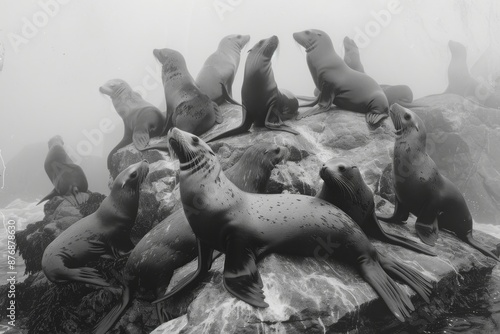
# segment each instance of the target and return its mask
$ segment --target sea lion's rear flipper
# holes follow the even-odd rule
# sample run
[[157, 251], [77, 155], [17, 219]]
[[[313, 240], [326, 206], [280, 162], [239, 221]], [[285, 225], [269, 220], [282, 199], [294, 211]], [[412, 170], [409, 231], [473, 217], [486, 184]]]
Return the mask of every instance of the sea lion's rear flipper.
[[265, 297], [262, 289], [263, 284], [255, 262], [255, 256], [252, 250], [242, 238], [232, 237], [226, 242], [226, 256], [224, 266], [224, 277], [223, 279], [224, 285], [229, 292], [236, 297], [255, 307], [267, 308], [269, 305], [264, 301]]
[[37, 204], [38, 205], [43, 202], [47, 200], [49, 200], [53, 198], [54, 197], [59, 195], [57, 191], [55, 190], [57, 189], [53, 189], [50, 193], [40, 200]]
[[[299, 132], [284, 124], [280, 117], [280, 114], [278, 109], [276, 105], [272, 104], [269, 108], [266, 116], [265, 123], [265, 127], [271, 130], [278, 131], [283, 131], [291, 133], [295, 135], [299, 135]], [[273, 113], [277, 118], [279, 123], [274, 123], [269, 120], [269, 119]]]
[[71, 193], [75, 200], [76, 204], [75, 206], [77, 207], [83, 204], [88, 200], [89, 196], [90, 195], [86, 192], [80, 192], [78, 187], [74, 186], [73, 186], [71, 190]]
[[197, 238], [198, 250], [198, 266], [196, 271], [188, 275], [181, 280], [172, 290], [167, 293], [162, 297], [152, 302], [155, 304], [165, 300], [185, 290], [189, 289], [198, 283], [203, 277], [210, 269], [212, 264], [213, 253], [213, 249], [209, 248], [208, 246], [198, 239]]
[[104, 287], [109, 287], [110, 285], [100, 274], [96, 269], [88, 267], [83, 267], [79, 268], [69, 269], [70, 273], [69, 276], [71, 281], [77, 281]]
[[207, 143], [224, 138], [241, 134], [248, 132], [248, 131], [253, 123], [253, 117], [252, 117], [248, 114], [246, 109], [245, 106], [242, 106], [242, 122], [239, 126], [235, 128], [222, 133], [212, 138], [205, 141]]
[[374, 212], [373, 215], [373, 220], [368, 222], [363, 225], [366, 234], [384, 242], [396, 245], [421, 253], [431, 256], [436, 256], [436, 254], [415, 242], [402, 236], [400, 236], [386, 232], [383, 229]]
[[472, 235], [472, 231], [469, 231], [465, 238], [461, 239], [463, 240], [478, 250], [486, 256], [487, 256], [494, 259], [500, 263], [500, 259], [491, 251], [486, 249], [485, 245], [484, 245], [480, 242], [474, 239]]
[[376, 215], [376, 219], [377, 218], [382, 221], [395, 224], [402, 225], [406, 224], [406, 220], [408, 219], [409, 215], [409, 210], [399, 201], [397, 197], [395, 199], [395, 206], [393, 214], [390, 216], [386, 216]]
[[123, 147], [131, 143], [132, 141], [132, 137], [133, 133], [132, 132], [124, 122], [124, 135], [121, 141], [112, 149], [108, 155], [107, 160], [107, 166], [108, 170], [111, 170], [111, 166], [112, 158], [113, 154]]
[[221, 124], [223, 122], [224, 118], [220, 109], [218, 105], [214, 102], [211, 102], [214, 104], [215, 114], [215, 121], [217, 124]]
[[380, 254], [379, 255], [379, 261], [382, 267], [392, 278], [400, 280], [407, 284], [411, 287], [428, 303], [430, 302], [429, 297], [432, 291], [432, 281], [428, 278], [424, 276], [417, 271], [401, 263], [392, 260]]
[[141, 124], [143, 125], [137, 126], [135, 127], [133, 133], [132, 139], [135, 146], [137, 150], [142, 151], [146, 148], [150, 140], [149, 129], [148, 129], [146, 124]]
[[165, 310], [163, 303], [157, 303], [156, 305], [156, 309], [157, 317], [160, 323], [164, 323], [169, 321], [175, 318], [174, 316]]
[[229, 90], [222, 82], [220, 83], [222, 90], [222, 95], [225, 101], [227, 101], [227, 102], [238, 106], [242, 106], [242, 105], [233, 99], [230, 92], [230, 88]]
[[360, 272], [362, 276], [374, 289], [399, 321], [404, 322], [406, 318], [410, 316], [410, 310], [413, 311], [414, 307], [406, 293], [400, 289], [398, 285], [387, 275], [378, 262], [370, 259], [360, 262]]
[[108, 332], [120, 317], [123, 313], [130, 302], [130, 289], [126, 284], [122, 292], [122, 299], [120, 303], [112, 308], [106, 316], [100, 320], [98, 324], [93, 328], [93, 334], [104, 334]]
[[[334, 93], [333, 88], [330, 84], [324, 83], [321, 91], [316, 100], [317, 104], [315, 107], [308, 110], [298, 115], [295, 119], [300, 119], [321, 113], [328, 111], [333, 106], [333, 102], [335, 97]], [[304, 107], [308, 105], [304, 105], [299, 107]], [[316, 103], [312, 104], [313, 107]]]

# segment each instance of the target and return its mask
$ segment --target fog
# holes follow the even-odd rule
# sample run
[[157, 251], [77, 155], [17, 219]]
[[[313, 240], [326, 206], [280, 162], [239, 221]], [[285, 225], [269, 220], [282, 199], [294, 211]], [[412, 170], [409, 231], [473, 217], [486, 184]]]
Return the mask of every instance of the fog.
[[[346, 0], [338, 1], [200, 0], [112, 1], [92, 0], [86, 1], [40, 0], [36, 1], [0, 0], [0, 58], [4, 48], [3, 67], [0, 73], [0, 149], [6, 163], [25, 145], [46, 141], [55, 134], [61, 135], [70, 149], [82, 155], [90, 154], [104, 157], [123, 135], [123, 125], [108, 97], [99, 93], [98, 88], [109, 79], [121, 78], [137, 89], [148, 101], [164, 109], [164, 97], [159, 65], [152, 53], [153, 49], [166, 47], [179, 50], [186, 59], [191, 75], [196, 76], [206, 58], [215, 50], [220, 39], [229, 34], [250, 34], [251, 40], [242, 57], [233, 89], [235, 97], [239, 101], [246, 51], [255, 43], [274, 34], [280, 38], [279, 53], [272, 62], [278, 86], [302, 95], [311, 95], [314, 87], [305, 59], [305, 52], [293, 41], [292, 32], [313, 28], [325, 30], [332, 39], [337, 52], [343, 56], [342, 40], [346, 34], [358, 42], [365, 71], [381, 84], [408, 84], [416, 97], [443, 92], [447, 84], [447, 68], [450, 58], [447, 43], [451, 38], [466, 45], [470, 67], [486, 49], [498, 51], [500, 28], [499, 1], [400, 1]], [[104, 118], [113, 121], [114, 130], [95, 134]], [[93, 135], [93, 143], [84, 133]]]

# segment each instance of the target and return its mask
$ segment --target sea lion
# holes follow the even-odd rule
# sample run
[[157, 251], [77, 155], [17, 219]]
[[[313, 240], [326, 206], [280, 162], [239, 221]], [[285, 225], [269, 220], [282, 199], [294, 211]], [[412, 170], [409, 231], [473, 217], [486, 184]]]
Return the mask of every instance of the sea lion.
[[483, 245], [472, 237], [473, 221], [465, 200], [458, 188], [449, 180], [440, 173], [435, 163], [426, 152], [426, 131], [423, 121], [413, 112], [395, 103], [390, 109], [390, 115], [396, 130], [396, 137], [393, 160], [393, 175], [395, 195], [395, 211], [391, 217], [377, 216], [381, 220], [394, 223], [401, 223], [407, 219], [410, 213], [417, 216], [415, 227], [417, 234], [424, 243], [434, 246], [438, 236], [438, 227], [453, 232], [460, 239], [477, 249], [485, 255], [500, 261], [492, 252], [486, 249]]
[[208, 57], [198, 75], [196, 79], [196, 83], [202, 93], [206, 94], [210, 99], [220, 105], [226, 101], [223, 90], [224, 88], [228, 95], [232, 97], [232, 86], [240, 61], [240, 54], [243, 47], [247, 44], [250, 39], [250, 35], [228, 35], [221, 40], [216, 51]]
[[320, 176], [324, 182], [320, 192], [315, 196], [335, 205], [349, 215], [362, 229], [366, 235], [387, 243], [394, 244], [414, 251], [432, 256], [436, 256], [436, 254], [413, 241], [402, 236], [397, 235], [385, 232], [377, 219], [375, 212], [375, 204], [372, 191], [364, 181], [358, 168], [351, 161], [340, 158], [333, 158], [325, 163], [320, 170]]
[[[410, 87], [406, 85], [389, 85], [379, 84], [387, 98], [389, 106], [395, 103], [402, 105], [409, 108], [412, 107], [418, 107], [422, 105], [413, 104], [413, 93]], [[344, 51], [345, 49], [344, 59], [345, 63], [352, 69], [362, 73], [366, 73], [361, 62], [360, 56], [359, 49], [357, 45], [354, 40], [346, 36], [344, 39]]]
[[316, 100], [303, 106], [318, 106], [299, 115], [298, 119], [329, 110], [334, 104], [340, 108], [357, 112], [364, 113], [367, 122], [371, 127], [378, 126], [388, 115], [388, 101], [382, 90], [375, 80], [363, 73], [351, 69], [338, 55], [335, 51], [330, 37], [323, 31], [313, 29], [294, 33], [292, 38], [306, 49], [308, 65], [316, 87], [321, 91]]
[[141, 151], [145, 149], [149, 143], [150, 138], [159, 136], [162, 134], [165, 124], [165, 116], [161, 113], [159, 109], [143, 99], [141, 95], [133, 90], [128, 83], [120, 79], [113, 79], [108, 81], [98, 89], [100, 92], [109, 96], [117, 112], [124, 122], [124, 135], [122, 139], [110, 152], [107, 159], [107, 168], [111, 171], [112, 155], [121, 148], [133, 142], [137, 150]]
[[183, 130], [197, 135], [201, 135], [213, 127], [215, 123], [222, 123], [223, 117], [216, 103], [211, 100], [207, 95], [201, 92], [196, 83], [188, 71], [185, 60], [181, 53], [175, 50], [166, 48], [164, 49], [154, 49], [153, 54], [162, 65], [162, 78], [167, 108], [167, 120], [165, 131], [175, 126]]
[[222, 170], [217, 158], [209, 146], [197, 137], [175, 128], [169, 132], [166, 138], [180, 161], [180, 192], [184, 211], [191, 227], [197, 238], [198, 250], [198, 269], [186, 277], [172, 290], [157, 302], [168, 298], [195, 284], [211, 267], [213, 249], [225, 253], [223, 281], [225, 287], [231, 294], [255, 307], [267, 307], [262, 289], [263, 285], [256, 263], [266, 255], [272, 253], [288, 254], [302, 256], [313, 256], [318, 246], [318, 238], [327, 238], [338, 246], [333, 255], [357, 267], [363, 277], [383, 299], [391, 311], [402, 322], [414, 308], [409, 298], [387, 274], [394, 275], [410, 285], [427, 301], [431, 286], [431, 282], [419, 273], [378, 253], [362, 231], [348, 215], [333, 205], [325, 201], [311, 196], [286, 194], [253, 194], [244, 192], [229, 181]]
[[[155, 298], [160, 298], [166, 291], [175, 270], [195, 259], [197, 255], [197, 248], [196, 238], [187, 220], [183, 210], [179, 209], [170, 215], [148, 232], [137, 244], [131, 253], [124, 268], [124, 286], [121, 303], [114, 308], [101, 322], [100, 330], [104, 332], [110, 329], [125, 310], [130, 301], [130, 296], [140, 287], [154, 292]], [[225, 171], [226, 175], [239, 189], [253, 193], [263, 193], [272, 170], [288, 153], [287, 149], [276, 144], [262, 143], [248, 148], [236, 164]], [[157, 312], [161, 323], [170, 320], [171, 316], [163, 310], [162, 304], [157, 304]]]
[[[214, 141], [219, 139], [244, 133], [248, 131], [253, 123], [255, 127], [265, 127], [271, 130], [279, 130], [297, 134], [299, 133], [284, 124], [281, 119], [281, 115], [286, 114], [292, 114], [298, 112], [298, 103], [295, 97], [289, 96], [290, 92], [283, 92], [279, 90], [274, 78], [271, 61], [273, 55], [278, 46], [279, 42], [277, 35], [269, 38], [261, 40], [250, 50], [246, 61], [245, 68], [244, 79], [241, 92], [242, 100], [242, 122], [238, 127], [225, 132], [214, 137], [208, 140], [208, 142]], [[277, 123], [271, 123], [272, 116], [276, 119]]]
[[83, 266], [88, 262], [97, 259], [102, 255], [109, 254], [117, 256], [131, 250], [134, 246], [130, 240], [130, 231], [135, 221], [138, 209], [139, 195], [139, 188], [148, 173], [149, 168], [146, 160], [130, 166], [119, 174], [113, 183], [110, 195], [104, 199], [96, 212], [78, 221], [69, 227], [47, 246], [42, 257], [42, 269], [48, 279], [55, 283], [63, 283], [76, 281], [105, 287], [110, 286], [95, 269]]
[[467, 63], [467, 52], [465, 46], [458, 42], [450, 40], [448, 44], [451, 54], [451, 58], [448, 70], [448, 86], [445, 93], [450, 93], [460, 95], [465, 97], [470, 96], [474, 96], [477, 85], [478, 87], [478, 82], [470, 75]]
[[77, 206], [83, 204], [89, 198], [88, 189], [88, 183], [85, 174], [80, 166], [76, 165], [67, 154], [64, 148], [64, 143], [62, 137], [57, 135], [51, 138], [48, 143], [49, 150], [44, 163], [44, 168], [54, 187], [52, 191], [38, 202], [37, 205], [56, 196], [64, 196], [72, 205]]

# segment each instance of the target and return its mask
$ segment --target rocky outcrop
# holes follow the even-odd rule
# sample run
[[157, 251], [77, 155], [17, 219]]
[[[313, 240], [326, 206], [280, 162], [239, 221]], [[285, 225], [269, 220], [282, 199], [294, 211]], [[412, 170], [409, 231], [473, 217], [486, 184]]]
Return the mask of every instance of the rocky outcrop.
[[[436, 246], [437, 258], [417, 254], [402, 248], [373, 241], [380, 252], [405, 263], [433, 279], [437, 286], [428, 306], [406, 286], [401, 285], [412, 297], [416, 310], [408, 328], [396, 321], [374, 292], [351, 267], [331, 259], [323, 260], [274, 255], [265, 258], [259, 265], [269, 309], [255, 309], [229, 295], [223, 288], [221, 277], [223, 256], [214, 263], [213, 269], [203, 283], [193, 291], [168, 302], [167, 311], [180, 317], [158, 327], [154, 333], [196, 333], [201, 331], [250, 333], [271, 331], [291, 333], [308, 332], [333, 332], [375, 328], [389, 331], [400, 330], [414, 332], [411, 326], [423, 315], [434, 315], [445, 311], [453, 303], [465, 303], [460, 296], [468, 286], [481, 284], [487, 277], [495, 263], [452, 236], [443, 232]], [[296, 136], [286, 132], [252, 129], [249, 133], [211, 143], [212, 148], [219, 158], [224, 169], [233, 165], [248, 147], [257, 142], [274, 143], [287, 147], [290, 153], [286, 161], [274, 169], [266, 189], [268, 193], [296, 193], [315, 195], [321, 185], [318, 173], [322, 163], [333, 157], [343, 157], [352, 160], [359, 168], [365, 181], [376, 194], [377, 210], [387, 214], [392, 210], [393, 190], [390, 170], [394, 140], [393, 127], [389, 119], [378, 129], [370, 132], [362, 114], [339, 110], [332, 111], [288, 123], [302, 135]], [[429, 141], [429, 152], [444, 174], [457, 184], [462, 191], [476, 220], [494, 223], [493, 217], [500, 216], [497, 204], [500, 200], [500, 148], [493, 144], [500, 138], [500, 113], [454, 95], [439, 95], [420, 99], [414, 103], [430, 106], [414, 109], [426, 123]], [[39, 271], [27, 281], [24, 291], [35, 291], [44, 302], [45, 312], [32, 315], [30, 325], [51, 328], [43, 319], [48, 316], [60, 332], [87, 331], [119, 300], [121, 289], [105, 289], [74, 284], [65, 287], [63, 293], [75, 296], [67, 301]], [[131, 144], [114, 153], [111, 179], [131, 164], [146, 158], [150, 163], [150, 171], [142, 186], [139, 211], [131, 238], [136, 242], [148, 231], [180, 206], [178, 183], [178, 162], [166, 153], [155, 150], [138, 152]], [[26, 236], [36, 236], [35, 232], [56, 235], [75, 220], [94, 211], [103, 198], [95, 198], [95, 202], [75, 213], [56, 200], [47, 204], [44, 222], [26, 229], [25, 243], [32, 245]], [[112, 333], [148, 333], [158, 324], [153, 305], [135, 298]], [[241, 120], [240, 107], [225, 105], [221, 108], [225, 119], [201, 138], [207, 138], [237, 126]], [[120, 271], [126, 258], [116, 261], [105, 259], [91, 265], [101, 271], [117, 286], [120, 282]], [[416, 240], [413, 223], [402, 226], [383, 226], [388, 229]], [[178, 270], [171, 282], [171, 286], [197, 266], [194, 262]], [[494, 247], [500, 242], [476, 231], [476, 238]], [[39, 258], [30, 254], [32, 265], [39, 263]], [[156, 144], [163, 139], [153, 138], [151, 144]], [[57, 308], [52, 308], [50, 301], [57, 301]], [[75, 320], [70, 314], [78, 314], [81, 320]], [[36, 248], [41, 257], [44, 248]]]

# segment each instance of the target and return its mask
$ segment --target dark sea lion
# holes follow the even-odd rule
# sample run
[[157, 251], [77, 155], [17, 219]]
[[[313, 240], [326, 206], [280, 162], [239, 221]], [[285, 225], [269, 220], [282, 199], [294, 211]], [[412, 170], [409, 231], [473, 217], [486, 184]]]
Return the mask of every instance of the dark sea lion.
[[[139, 203], [140, 187], [149, 172], [149, 164], [145, 160], [128, 167], [117, 176], [113, 183], [110, 195], [104, 199], [97, 211], [73, 224], [48, 245], [44, 252], [42, 260], [42, 269], [48, 279], [54, 283], [79, 282], [92, 284], [105, 287], [110, 285], [95, 268], [85, 267], [88, 262], [96, 260], [103, 255], [110, 255], [117, 258], [124, 255], [132, 250], [134, 246], [130, 239], [130, 233], [137, 215]], [[105, 333], [106, 318], [95, 327], [95, 333]]]
[[174, 128], [168, 133], [167, 140], [180, 161], [180, 193], [185, 214], [197, 238], [198, 250], [198, 269], [186, 277], [157, 303], [195, 285], [211, 267], [213, 249], [225, 253], [223, 281], [225, 287], [231, 294], [255, 307], [267, 307], [262, 289], [263, 285], [256, 263], [270, 253], [276, 253], [303, 256], [313, 256], [318, 246], [318, 238], [328, 237], [331, 242], [336, 244], [334, 256], [356, 266], [362, 276], [375, 290], [381, 297], [395, 316], [403, 322], [414, 308], [409, 298], [388, 275], [398, 277], [411, 286], [427, 301], [432, 282], [416, 271], [379, 254], [359, 227], [347, 214], [328, 202], [311, 196], [286, 194], [254, 194], [243, 192], [230, 182], [222, 171], [218, 159], [208, 145], [197, 137]]
[[[298, 112], [298, 103], [295, 97], [291, 97], [289, 91], [283, 92], [279, 90], [274, 78], [271, 61], [273, 55], [278, 46], [279, 41], [277, 36], [273, 36], [269, 38], [261, 40], [250, 50], [246, 61], [245, 68], [244, 79], [241, 92], [242, 100], [242, 111], [243, 113], [242, 122], [238, 127], [218, 135], [210, 139], [209, 142], [223, 138], [240, 134], [247, 132], [253, 124], [256, 127], [265, 127], [271, 130], [275, 130], [286, 131], [295, 134], [299, 133], [287, 126], [282, 122], [281, 115], [286, 114], [292, 114]], [[271, 123], [273, 116], [277, 121], [277, 123]]]
[[387, 243], [394, 244], [414, 251], [432, 256], [436, 256], [436, 254], [413, 241], [402, 236], [397, 235], [385, 232], [377, 219], [375, 212], [375, 204], [372, 191], [364, 181], [358, 168], [349, 160], [339, 158], [335, 158], [326, 162], [322, 167], [320, 171], [320, 176], [324, 182], [321, 191], [315, 196], [335, 205], [349, 215], [362, 229], [366, 235]]
[[188, 71], [184, 57], [177, 51], [165, 48], [166, 49], [154, 49], [153, 54], [162, 65], [162, 79], [164, 87], [165, 98], [167, 106], [167, 123], [165, 128], [165, 132], [172, 127], [177, 127], [183, 130], [197, 135], [201, 135], [213, 127], [215, 123], [221, 123], [223, 118], [216, 103], [211, 100], [207, 95], [201, 92], [196, 83]]
[[243, 47], [247, 44], [250, 39], [250, 35], [230, 35], [223, 38], [220, 42], [216, 51], [208, 57], [198, 75], [196, 79], [196, 82], [201, 92], [207, 95], [213, 101], [219, 105], [226, 101], [223, 90], [224, 88], [228, 95], [232, 97], [232, 86], [240, 61], [240, 54]]
[[415, 227], [418, 235], [423, 242], [433, 247], [438, 237], [438, 227], [453, 232], [460, 239], [477, 249], [484, 254], [499, 261], [497, 257], [483, 245], [474, 239], [472, 235], [473, 225], [473, 220], [463, 196], [457, 187], [449, 180], [440, 173], [435, 163], [426, 152], [426, 131], [423, 121], [412, 111], [394, 103], [390, 110], [390, 115], [396, 130], [396, 140], [394, 148], [393, 167], [393, 176], [395, 195], [395, 210], [392, 216], [388, 217], [377, 216], [381, 220], [394, 223], [400, 223], [408, 219], [409, 212], [417, 216]]
[[54, 187], [52, 191], [38, 202], [37, 205], [56, 196], [65, 196], [66, 199], [75, 206], [83, 204], [88, 198], [88, 183], [85, 174], [80, 166], [76, 165], [67, 154], [64, 148], [64, 143], [62, 137], [58, 136], [53, 136], [48, 143], [49, 150], [44, 163], [44, 168]]
[[[166, 291], [175, 270], [195, 259], [197, 255], [197, 247], [196, 238], [187, 220], [183, 210], [179, 209], [170, 215], [148, 232], [137, 244], [131, 253], [124, 268], [124, 287], [121, 304], [106, 317], [106, 331], [110, 328], [119, 318], [130, 302], [130, 297], [139, 287], [152, 292], [159, 299]], [[261, 143], [248, 148], [236, 164], [225, 171], [226, 175], [238, 188], [251, 193], [263, 193], [267, 183], [275, 166], [287, 155], [288, 150], [275, 144]], [[157, 304], [157, 311], [161, 323], [170, 320], [170, 315], [163, 310], [162, 304]]]
[[318, 106], [300, 114], [298, 119], [329, 110], [334, 104], [340, 108], [365, 114], [367, 123], [371, 126], [378, 126], [388, 115], [388, 102], [384, 93], [376, 81], [366, 74], [351, 69], [338, 55], [335, 51], [330, 37], [323, 31], [313, 29], [295, 33], [292, 38], [306, 49], [308, 65], [316, 87], [321, 92], [315, 101], [304, 106]]
[[117, 112], [124, 122], [124, 135], [122, 139], [110, 152], [107, 159], [107, 166], [109, 170], [111, 169], [112, 155], [121, 148], [133, 142], [137, 150], [141, 151], [145, 149], [149, 143], [150, 138], [159, 136], [162, 134], [165, 124], [165, 116], [161, 113], [159, 109], [143, 99], [141, 95], [133, 90], [128, 83], [120, 79], [113, 79], [108, 81], [98, 89], [100, 92], [110, 97]]

